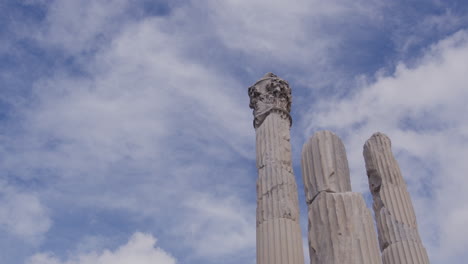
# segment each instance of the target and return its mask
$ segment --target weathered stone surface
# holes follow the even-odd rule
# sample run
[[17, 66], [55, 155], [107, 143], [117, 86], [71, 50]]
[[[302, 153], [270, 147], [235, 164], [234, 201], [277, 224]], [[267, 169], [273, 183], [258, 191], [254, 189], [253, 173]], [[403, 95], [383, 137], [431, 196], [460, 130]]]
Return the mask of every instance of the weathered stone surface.
[[393, 243], [382, 252], [382, 257], [383, 263], [413, 264], [418, 263], [430, 263], [425, 249], [421, 243], [410, 241], [400, 241], [402, 242]]
[[364, 145], [364, 155], [367, 173], [369, 180], [369, 187], [373, 197], [373, 208], [375, 213], [380, 247], [382, 252], [383, 264], [420, 263], [429, 263], [427, 253], [423, 246], [418, 232], [415, 213], [413, 207], [412, 202], [398, 164], [393, 155], [391, 148], [391, 141], [387, 136], [381, 133], [375, 133]]
[[376, 234], [370, 212], [366, 206], [361, 194], [352, 193], [350, 181], [348, 164], [344, 145], [336, 135], [329, 131], [321, 131], [314, 134], [304, 145], [302, 152], [302, 168], [306, 199], [308, 204], [309, 228], [309, 245], [311, 264], [357, 264], [368, 263], [376, 264], [381, 263]]
[[291, 103], [291, 91], [287, 82], [270, 73], [249, 88], [250, 106], [254, 111], [254, 126], [256, 130], [256, 151], [258, 175], [257, 186], [257, 264], [303, 264], [304, 260], [300, 227], [299, 222], [299, 212], [297, 188], [292, 168], [290, 136], [291, 119], [289, 114]]
[[348, 163], [344, 146], [340, 139], [333, 133], [329, 131], [318, 131], [304, 145], [302, 151], [302, 172], [306, 196], [306, 201], [309, 205], [314, 198], [319, 193], [323, 191], [332, 192], [346, 192], [351, 191], [351, 185], [350, 181]]
[[304, 263], [302, 239], [299, 225], [294, 221], [284, 218], [278, 218], [263, 222], [257, 226], [257, 263], [262, 263], [283, 264], [287, 263], [302, 264]]
[[311, 263], [336, 264], [374, 264], [381, 263], [381, 259], [376, 235], [371, 214], [366, 206], [361, 194], [351, 192], [339, 193], [335, 193], [321, 192], [311, 204], [309, 207], [309, 242]]
[[284, 80], [271, 73], [267, 73], [252, 86], [247, 90], [250, 98], [250, 106], [253, 110], [254, 120], [253, 124], [255, 128], [259, 127], [269, 114], [271, 110], [275, 109], [283, 112], [288, 116], [290, 123], [292, 121], [289, 115], [291, 108], [292, 99], [291, 90], [288, 83]]
[[272, 165], [274, 166], [269, 166], [259, 169], [259, 177], [257, 181], [257, 205], [258, 203], [257, 212], [257, 224], [269, 220], [279, 218], [287, 218], [297, 222], [299, 217], [297, 188], [294, 176], [290, 171], [280, 166]]

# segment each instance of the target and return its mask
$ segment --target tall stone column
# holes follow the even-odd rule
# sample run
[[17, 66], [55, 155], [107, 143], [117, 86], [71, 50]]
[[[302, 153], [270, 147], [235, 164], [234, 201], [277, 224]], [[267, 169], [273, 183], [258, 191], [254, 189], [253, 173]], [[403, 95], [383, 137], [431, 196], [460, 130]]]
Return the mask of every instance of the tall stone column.
[[258, 173], [257, 188], [257, 264], [303, 264], [304, 262], [299, 216], [298, 197], [297, 188], [292, 167], [290, 135], [291, 118], [289, 114], [291, 106], [291, 90], [287, 82], [270, 73], [268, 73], [249, 88], [250, 106], [253, 110], [254, 120], [253, 124], [256, 131], [256, 156]]
[[340, 139], [330, 131], [318, 131], [303, 145], [302, 156], [302, 173], [305, 189], [306, 201], [308, 205], [309, 233], [308, 237], [310, 258], [311, 264], [377, 264], [382, 263], [371, 213], [367, 207], [361, 194], [351, 192], [351, 187], [348, 163], [344, 146]]
[[382, 259], [384, 264], [424, 264], [429, 263], [428, 255], [421, 241], [418, 231], [415, 214], [409, 193], [397, 162], [394, 157], [391, 148], [391, 141], [387, 136], [381, 133], [375, 133], [364, 145], [364, 155], [370, 190], [373, 197], [373, 208], [375, 213], [377, 225], [380, 248], [382, 252]]

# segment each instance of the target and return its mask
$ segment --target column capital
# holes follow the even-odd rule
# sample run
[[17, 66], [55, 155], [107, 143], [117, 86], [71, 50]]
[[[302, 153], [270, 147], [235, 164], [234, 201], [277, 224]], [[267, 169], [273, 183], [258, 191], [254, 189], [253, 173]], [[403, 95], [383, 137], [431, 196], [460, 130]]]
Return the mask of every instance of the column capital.
[[250, 100], [249, 108], [253, 109], [254, 120], [253, 122], [254, 128], [258, 128], [273, 109], [279, 110], [287, 114], [291, 125], [292, 120], [289, 114], [291, 109], [292, 98], [291, 91], [288, 82], [271, 73], [266, 73], [263, 77], [250, 87], [248, 89]]

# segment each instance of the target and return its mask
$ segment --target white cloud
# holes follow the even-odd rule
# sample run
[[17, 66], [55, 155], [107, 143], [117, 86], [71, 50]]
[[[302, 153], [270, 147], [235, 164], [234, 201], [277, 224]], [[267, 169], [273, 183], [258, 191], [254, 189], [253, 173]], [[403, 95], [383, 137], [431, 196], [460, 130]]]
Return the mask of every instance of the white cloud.
[[[183, 57], [180, 36], [164, 31], [166, 20], [156, 18], [149, 18], [123, 27], [107, 46], [106, 50], [99, 51], [82, 69], [87, 75], [83, 77], [75, 77], [63, 72], [57, 72], [55, 76], [45, 77], [35, 84], [34, 93], [38, 104], [28, 109], [15, 109], [23, 115], [23, 126], [29, 128], [21, 134], [10, 138], [5, 137], [5, 143], [21, 150], [3, 160], [4, 167], [29, 176], [32, 169], [47, 167], [53, 172], [65, 177], [90, 171], [105, 172], [108, 164], [127, 159], [137, 162], [144, 161], [157, 165], [158, 159], [168, 151], [175, 152], [170, 143], [177, 143], [176, 138], [185, 137], [193, 145], [211, 135], [244, 156], [252, 156], [249, 141], [253, 133], [246, 94], [242, 85], [213, 69], [206, 68]], [[205, 148], [208, 153], [227, 155], [222, 147], [213, 145]], [[24, 161], [27, 166], [18, 166]]]
[[[286, 3], [281, 1], [214, 1], [209, 5], [211, 18], [215, 21], [216, 29], [226, 44], [231, 48], [240, 49], [250, 54], [260, 53], [263, 54], [276, 54], [279, 59], [290, 60], [292, 56], [300, 60], [300, 55], [315, 54], [312, 52], [304, 52], [308, 41], [307, 26], [306, 21], [307, 17], [312, 17], [330, 15], [338, 15], [343, 12], [343, 7], [335, 3], [319, 3], [319, 1], [294, 1]], [[310, 48], [322, 47], [322, 45], [331, 44], [324, 40], [318, 39], [316, 41], [325, 42], [318, 46], [316, 42]]]
[[47, 210], [37, 197], [33, 194], [27, 192], [23, 192], [5, 184], [0, 181], [0, 230], [8, 232], [21, 238], [30, 243], [37, 243], [42, 239], [44, 234], [48, 231], [52, 223]]
[[265, 73], [258, 72], [258, 68], [267, 69], [279, 73], [288, 72], [286, 76], [282, 75], [283, 78], [292, 79], [306, 87], [318, 90], [331, 85], [336, 86], [339, 80], [343, 81], [345, 73], [340, 71], [339, 67], [335, 64], [337, 60], [336, 55], [343, 53], [343, 47], [349, 43], [349, 26], [362, 23], [381, 23], [378, 19], [381, 11], [381, 1], [344, 1], [340, 0], [326, 1], [295, 0], [286, 2], [276, 0], [272, 1], [264, 0], [256, 1], [240, 0], [232, 1], [209, 1], [205, 9], [213, 31], [225, 46], [250, 58], [251, 65], [246, 64], [244, 68], [250, 73], [260, 75]]
[[409, 55], [418, 45], [422, 45], [427, 39], [438, 35], [445, 36], [454, 33], [465, 25], [468, 20], [468, 16], [459, 10], [452, 7], [445, 8], [444, 12], [438, 12], [434, 14], [422, 16], [418, 19], [414, 16], [414, 22], [409, 25], [403, 25], [403, 21], [399, 21], [399, 17], [394, 17], [392, 22], [402, 28], [395, 32], [394, 31], [392, 38], [399, 52]]
[[124, 16], [128, 1], [124, 0], [114, 0], [108, 1], [104, 0], [90, 1], [76, 1], [66, 0], [64, 1], [51, 1], [47, 6], [47, 15], [45, 20], [38, 31], [33, 32], [33, 36], [43, 44], [47, 46], [58, 47], [68, 52], [76, 53], [85, 52], [89, 52], [98, 49], [108, 41], [108, 37], [117, 31], [119, 26], [126, 20]]
[[[190, 37], [166, 30], [171, 18], [158, 18], [154, 17], [131, 22], [121, 26], [102, 50], [98, 48], [92, 56], [84, 58], [80, 69], [83, 74], [77, 76], [64, 70], [55, 72], [54, 76], [45, 76], [33, 86], [35, 105], [15, 110], [21, 117], [18, 123], [19, 131], [2, 137], [5, 148], [0, 150], [4, 159], [0, 160], [0, 168], [25, 181], [47, 182], [47, 187], [37, 192], [53, 209], [68, 208], [95, 208], [116, 209], [126, 212], [132, 220], [150, 219], [171, 229], [185, 225], [186, 211], [173, 208], [187, 209], [186, 200], [220, 187], [212, 181], [222, 173], [224, 178], [233, 175], [219, 185], [235, 188], [250, 178], [243, 168], [226, 169], [222, 167], [236, 159], [250, 159], [254, 156], [251, 141], [254, 137], [245, 86], [217, 70], [194, 62], [184, 56], [184, 52], [190, 44]], [[240, 252], [252, 259], [252, 230], [256, 221], [246, 221], [245, 211], [250, 207], [243, 199], [233, 199], [223, 204], [227, 206], [229, 215], [215, 214], [207, 218], [191, 205], [195, 239], [186, 239], [187, 256], [195, 254], [199, 257], [231, 255]], [[113, 8], [109, 14], [91, 12], [94, 5], [77, 7], [77, 13], [73, 12], [73, 3], [66, 4], [66, 12], [59, 15], [61, 4], [55, 2], [46, 21], [54, 24], [41, 31], [48, 37], [39, 39], [43, 45], [57, 45], [74, 56], [94, 45], [95, 33], [105, 29], [99, 17], [80, 25], [81, 12], [90, 12], [84, 16], [113, 16]], [[60, 261], [48, 255], [38, 255], [36, 261]], [[224, 195], [233, 196], [233, 190], [209, 198], [215, 200]], [[224, 235], [223, 247], [213, 247], [222, 240], [218, 231]], [[236, 210], [245, 213], [229, 220]], [[221, 210], [222, 204], [207, 204]], [[229, 230], [216, 223], [227, 222]], [[98, 29], [86, 29], [94, 26]]]
[[175, 264], [176, 262], [175, 258], [162, 249], [156, 246], [156, 238], [147, 234], [136, 232], [126, 244], [121, 246], [113, 251], [109, 250], [105, 250], [101, 252], [95, 252], [87, 254], [72, 256], [69, 260], [62, 261], [50, 253], [39, 253], [31, 257], [27, 262], [29, 264], [136, 264]]
[[432, 46], [414, 67], [409, 68], [403, 64], [399, 64], [392, 76], [380, 76], [375, 83], [369, 83], [351, 97], [333, 101], [321, 102], [320, 111], [315, 112], [306, 119], [303, 124], [309, 124], [306, 135], [317, 129], [326, 128], [337, 131], [345, 140], [352, 171], [354, 191], [368, 191], [362, 156], [362, 145], [375, 131], [381, 131], [389, 135], [392, 140], [393, 149], [396, 154], [416, 206], [421, 232], [431, 258], [436, 263], [446, 259], [456, 262], [466, 257], [466, 252], [462, 251], [460, 245], [468, 245], [468, 239], [458, 235], [455, 230], [462, 230], [467, 210], [463, 202], [468, 200], [468, 194], [462, 190], [468, 183], [462, 172], [467, 171], [468, 167], [464, 161], [468, 156], [468, 136], [466, 129], [468, 123], [463, 115], [468, 112], [466, 101], [468, 97], [466, 86], [468, 82], [468, 33], [461, 31]]
[[[200, 194], [187, 199], [184, 203], [185, 216], [180, 226], [177, 226], [175, 232], [185, 241], [192, 245], [199, 256], [207, 257], [212, 260], [220, 259], [224, 259], [228, 256], [236, 258], [235, 264], [240, 261], [245, 262], [244, 257], [250, 258], [253, 253], [255, 246], [255, 212], [253, 207], [244, 203], [236, 197], [229, 196], [224, 198], [220, 198], [205, 194]], [[238, 255], [240, 252], [244, 252], [245, 256]], [[223, 261], [226, 263], [232, 263], [229, 261]]]
[[310, 64], [309, 59], [315, 59], [326, 60], [327, 50], [338, 45], [340, 40], [338, 35], [331, 36], [321, 28], [325, 19], [348, 16], [351, 12], [355, 14], [366, 14], [375, 3], [366, 3], [368, 7], [361, 6], [359, 2], [350, 3], [346, 1], [316, 1], [296, 0], [288, 2], [273, 0], [245, 1], [211, 1], [208, 7], [210, 11], [210, 17], [215, 22], [216, 30], [228, 47], [239, 49], [251, 55], [270, 55], [274, 54], [277, 60], [290, 63], [300, 61]]

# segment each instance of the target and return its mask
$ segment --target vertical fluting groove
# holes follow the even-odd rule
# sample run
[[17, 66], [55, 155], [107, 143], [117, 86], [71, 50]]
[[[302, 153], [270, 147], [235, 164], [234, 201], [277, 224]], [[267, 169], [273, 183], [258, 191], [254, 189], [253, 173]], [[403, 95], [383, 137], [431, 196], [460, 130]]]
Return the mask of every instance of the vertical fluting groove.
[[259, 171], [258, 187], [257, 240], [257, 264], [304, 264], [300, 227], [299, 224], [299, 211], [297, 193], [297, 189], [291, 165], [291, 156], [287, 153], [283, 153], [290, 150], [288, 137], [284, 135], [286, 129], [289, 134], [289, 121], [286, 115], [282, 115], [279, 111], [272, 110], [260, 126], [256, 129], [257, 137], [257, 167]]
[[390, 139], [382, 133], [376, 133], [364, 144], [364, 155], [369, 182], [369, 186], [373, 197], [374, 203], [373, 207], [375, 212], [380, 246], [382, 253], [382, 258], [383, 264], [424, 264], [429, 263], [427, 253], [421, 241], [417, 227], [416, 217], [409, 193], [397, 162], [394, 157], [392, 152]]
[[278, 231], [278, 225], [281, 219], [276, 220], [278, 221], [274, 221], [272, 222], [274, 238], [273, 241], [274, 243], [273, 252], [275, 255], [275, 262], [280, 262], [281, 260], [280, 251], [281, 253], [280, 246], [280, 235]]
[[349, 175], [349, 170], [344, 145], [336, 135], [328, 131], [319, 131], [304, 144], [302, 152], [302, 169], [306, 199], [308, 203], [309, 251], [312, 264], [375, 264], [382, 263], [377, 242], [377, 236], [373, 225], [371, 213], [367, 208], [361, 194], [352, 193]]
[[[301, 170], [303, 170], [302, 174], [304, 175], [306, 173], [310, 173], [312, 169], [311, 167], [311, 163], [309, 162], [304, 162], [304, 156], [301, 161], [303, 163], [301, 164], [306, 164], [304, 169]], [[311, 177], [307, 177], [307, 179], [304, 179], [304, 186], [311, 186], [312, 184], [313, 178]], [[311, 152], [308, 148], [307, 148], [305, 152], [306, 154], [305, 159], [308, 161], [312, 159]], [[311, 201], [313, 197], [311, 193], [306, 193], [306, 201], [307, 203]]]

